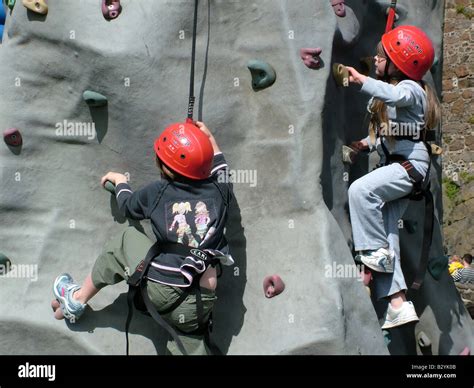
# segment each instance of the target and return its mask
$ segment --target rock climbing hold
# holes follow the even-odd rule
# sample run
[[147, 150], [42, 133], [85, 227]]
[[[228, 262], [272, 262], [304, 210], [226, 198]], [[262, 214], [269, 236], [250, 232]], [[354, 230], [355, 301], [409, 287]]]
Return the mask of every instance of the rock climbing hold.
[[0, 25], [0, 43], [1, 43], [3, 39], [4, 25]]
[[448, 265], [448, 256], [439, 255], [438, 256], [434, 256], [430, 257], [428, 264], [428, 270], [431, 275], [435, 280], [439, 280], [443, 274], [447, 271]]
[[276, 73], [272, 66], [264, 61], [256, 60], [252, 60], [247, 63], [247, 66], [251, 73], [252, 77], [252, 86], [255, 91], [265, 89], [273, 85], [276, 79]]
[[374, 58], [372, 57], [364, 57], [360, 59], [360, 73], [368, 77], [372, 69], [374, 62]]
[[354, 164], [356, 160], [357, 154], [352, 148], [345, 145], [343, 145], [342, 148], [342, 157], [343, 163], [350, 164]]
[[3, 5], [3, 4], [0, 3], [0, 25], [4, 25], [5, 23], [6, 16], [5, 9]]
[[391, 333], [387, 330], [383, 330], [382, 333], [383, 333], [384, 341], [386, 346], [390, 345], [392, 337], [391, 339]]
[[414, 220], [403, 220], [403, 225], [409, 234], [415, 234], [418, 228], [418, 222]]
[[430, 338], [422, 331], [418, 333], [417, 338], [418, 346], [419, 344], [420, 348], [426, 348], [430, 347], [432, 343], [431, 342]]
[[45, 0], [22, 0], [22, 2], [25, 7], [33, 12], [44, 15], [48, 13], [48, 6]]
[[285, 285], [280, 276], [276, 275], [266, 276], [263, 282], [263, 287], [265, 295], [267, 298], [271, 298], [278, 295], [284, 291], [285, 287]]
[[108, 20], [112, 20], [118, 17], [122, 11], [122, 7], [120, 3], [120, 0], [102, 0], [102, 11], [104, 18]]
[[12, 10], [14, 7], [16, 0], [6, 0], [6, 4], [9, 9]]
[[0, 275], [4, 275], [5, 274], [9, 271], [11, 264], [11, 262], [8, 257], [1, 253], [0, 254]]
[[107, 98], [103, 95], [94, 91], [86, 90], [83, 94], [83, 98], [86, 103], [91, 107], [98, 107], [105, 106], [107, 103]]
[[349, 85], [349, 73], [347, 69], [344, 65], [336, 63], [334, 63], [333, 66], [333, 73], [334, 79], [335, 79], [338, 86], [348, 87]]
[[431, 150], [433, 155], [437, 155], [438, 156], [443, 154], [443, 148], [435, 144], [431, 144]]
[[104, 185], [104, 189], [113, 194], [115, 194], [115, 186], [112, 182], [108, 181], [106, 181]]
[[330, 0], [332, 6], [336, 15], [339, 17], [345, 17], [346, 15], [345, 4], [345, 0]]
[[320, 57], [322, 53], [322, 49], [320, 48], [302, 48], [300, 51], [300, 56], [306, 66], [311, 69], [319, 69], [323, 66], [323, 62]]
[[3, 137], [6, 144], [12, 147], [20, 147], [22, 144], [22, 137], [18, 129], [14, 128], [6, 129], [3, 133]]
[[459, 355], [464, 356], [469, 356], [471, 354], [470, 349], [469, 347], [465, 347], [460, 353]]

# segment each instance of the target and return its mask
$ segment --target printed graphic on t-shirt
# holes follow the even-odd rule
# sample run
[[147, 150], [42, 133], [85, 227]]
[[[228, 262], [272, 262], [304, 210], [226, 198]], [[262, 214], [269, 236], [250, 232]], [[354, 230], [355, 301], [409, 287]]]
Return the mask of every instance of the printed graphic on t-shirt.
[[211, 226], [216, 223], [217, 215], [214, 200], [210, 199], [204, 200], [185, 200], [181, 202], [170, 202], [166, 204], [166, 220], [168, 239], [172, 241], [193, 247], [197, 247], [212, 236], [215, 231], [215, 227]]

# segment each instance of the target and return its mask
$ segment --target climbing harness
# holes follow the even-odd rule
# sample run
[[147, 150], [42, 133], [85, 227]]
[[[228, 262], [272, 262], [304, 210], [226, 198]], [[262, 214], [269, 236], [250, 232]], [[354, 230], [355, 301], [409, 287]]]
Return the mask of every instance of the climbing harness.
[[[380, 142], [385, 158], [385, 166], [395, 163], [399, 163], [407, 172], [413, 184], [413, 190], [408, 196], [404, 197], [414, 201], [420, 201], [425, 200], [425, 211], [423, 233], [423, 237], [421, 249], [420, 259], [414, 282], [412, 283], [411, 288], [417, 291], [421, 286], [427, 269], [429, 258], [429, 251], [431, 246], [433, 233], [434, 221], [434, 200], [430, 188], [430, 183], [431, 161], [430, 161], [426, 175], [424, 178], [414, 167], [412, 163], [403, 156], [395, 154], [390, 154], [382, 139]], [[397, 140], [401, 138], [412, 141], [421, 141], [425, 144], [431, 160], [431, 146], [427, 143], [426, 136], [422, 139], [416, 140], [411, 137], [397, 137]], [[376, 167], [381, 167], [381, 164]]]

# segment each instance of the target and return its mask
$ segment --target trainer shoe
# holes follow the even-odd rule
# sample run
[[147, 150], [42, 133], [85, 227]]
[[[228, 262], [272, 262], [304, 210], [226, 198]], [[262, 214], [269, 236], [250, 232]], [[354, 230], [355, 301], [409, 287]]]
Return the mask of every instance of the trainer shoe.
[[86, 305], [81, 303], [73, 298], [73, 293], [81, 288], [81, 287], [73, 282], [72, 277], [68, 274], [62, 274], [56, 278], [53, 288], [53, 292], [57, 300], [60, 304], [61, 309], [65, 318], [73, 322], [78, 320], [85, 310]]
[[420, 321], [416, 313], [413, 303], [410, 301], [405, 301], [400, 308], [396, 309], [389, 304], [386, 314], [385, 321], [381, 329], [388, 329], [403, 325], [411, 322]]
[[366, 266], [371, 269], [377, 272], [388, 273], [394, 273], [394, 257], [393, 253], [383, 247], [375, 251], [367, 251], [366, 253], [362, 254], [356, 256], [355, 260], [361, 262]]

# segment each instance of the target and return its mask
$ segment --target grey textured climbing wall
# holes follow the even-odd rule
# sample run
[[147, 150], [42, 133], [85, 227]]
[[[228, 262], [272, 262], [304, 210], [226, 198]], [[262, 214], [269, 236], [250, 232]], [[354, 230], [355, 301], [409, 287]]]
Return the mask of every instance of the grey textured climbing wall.
[[[233, 206], [227, 234], [237, 264], [224, 272], [219, 284], [213, 337], [227, 354], [388, 354], [376, 314], [362, 283], [355, 277], [329, 277], [327, 267], [352, 264], [349, 224], [346, 211], [347, 187], [340, 151], [343, 143], [363, 135], [364, 98], [352, 89], [338, 89], [330, 75], [332, 61], [348, 64], [372, 53], [382, 30], [386, 4], [373, 1], [346, 1], [343, 18], [335, 14], [330, 1], [202, 0], [200, 6], [197, 52], [197, 111], [213, 131], [239, 181], [234, 184], [238, 205]], [[67, 270], [79, 281], [86, 276], [105, 242], [130, 223], [119, 215], [113, 197], [99, 186], [99, 178], [109, 170], [129, 172], [132, 187], [138, 188], [157, 177], [151, 144], [162, 128], [185, 117], [187, 105], [193, 1], [122, 0], [122, 12], [110, 21], [105, 20], [98, 1], [82, 0], [74, 7], [61, 0], [49, 0], [46, 17], [26, 10], [19, 0], [6, 20], [5, 35], [0, 50], [0, 129], [18, 128], [22, 136], [22, 147], [0, 145], [0, 215], [0, 252], [9, 257], [16, 271], [1, 279], [0, 326], [7, 335], [0, 335], [0, 353], [75, 353], [124, 354], [125, 284], [108, 288], [91, 301], [89, 310], [77, 324], [53, 320], [50, 305], [54, 276]], [[413, 296], [422, 319], [415, 330], [423, 330], [432, 341], [433, 353], [457, 354], [466, 346], [473, 347], [472, 324], [445, 273], [438, 281], [428, 275], [424, 288]], [[429, 30], [440, 48], [442, 5], [439, 1], [402, 2], [401, 22], [417, 22]], [[163, 354], [166, 340], [149, 318], [139, 317], [132, 323], [131, 354]], [[254, 91], [248, 65], [253, 59], [270, 64], [276, 73], [276, 82], [265, 89]], [[392, 353], [415, 353], [415, 334], [399, 330], [392, 333]], [[264, 277], [278, 273], [287, 286], [281, 295], [267, 300], [261, 287]], [[414, 270], [419, 235], [403, 235], [407, 274]], [[309, 70], [300, 59], [300, 48], [320, 47], [322, 68]], [[87, 89], [107, 97], [107, 105], [88, 106], [82, 96]], [[441, 254], [441, 235], [438, 227], [432, 254]], [[38, 341], [24, 340], [23, 332], [37, 333]], [[351, 170], [351, 179], [362, 173], [361, 164]], [[141, 227], [151, 235], [149, 224], [143, 221]], [[417, 222], [422, 211], [413, 204]], [[336, 12], [342, 15], [340, 2], [335, 1]], [[94, 122], [95, 132], [87, 131]]]

